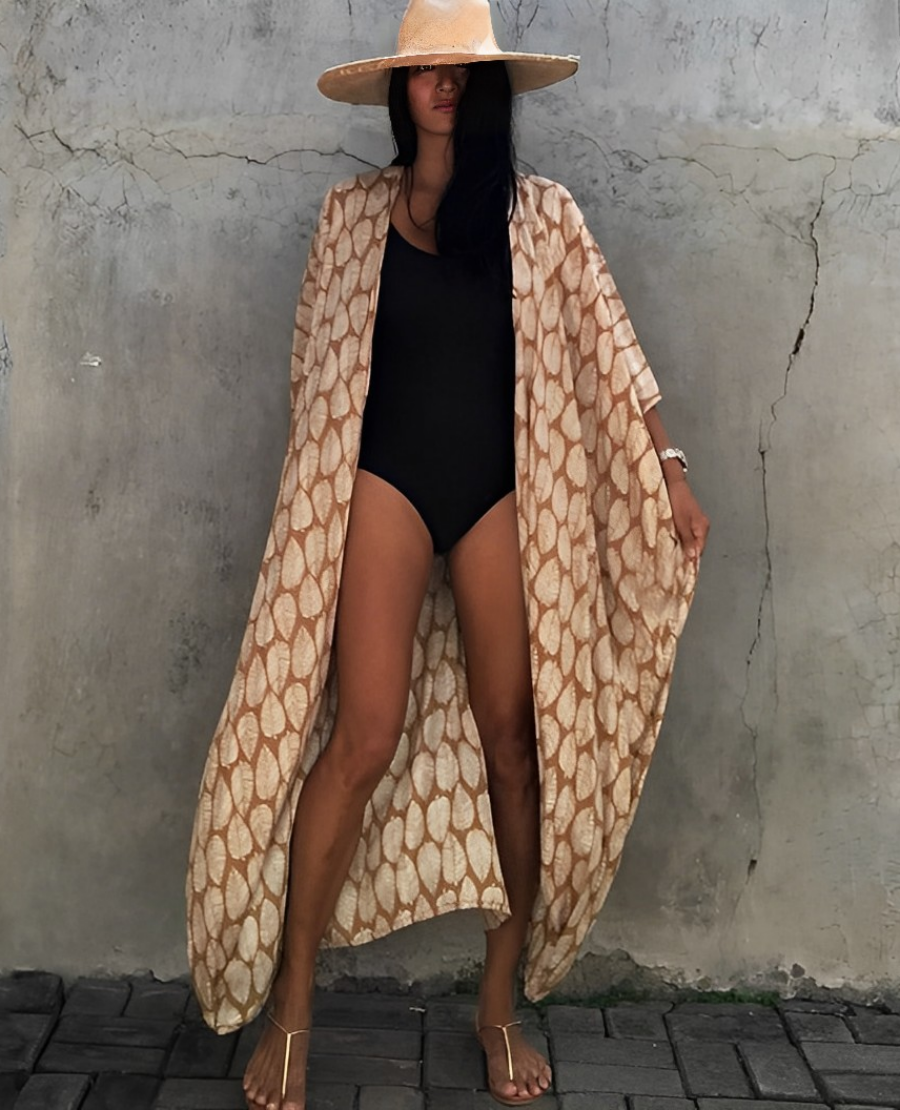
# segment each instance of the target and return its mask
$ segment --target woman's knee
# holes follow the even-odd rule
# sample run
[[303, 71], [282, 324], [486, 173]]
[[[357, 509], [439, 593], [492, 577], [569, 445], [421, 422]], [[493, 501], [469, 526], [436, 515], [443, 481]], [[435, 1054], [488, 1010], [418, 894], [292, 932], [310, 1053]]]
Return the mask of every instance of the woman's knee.
[[489, 781], [493, 787], [513, 789], [530, 785], [537, 780], [538, 773], [535, 726], [531, 706], [526, 710], [520, 707], [507, 713], [495, 713], [485, 716], [478, 723]]
[[363, 792], [370, 795], [386, 773], [394, 757], [403, 730], [403, 719], [396, 717], [379, 718], [374, 716], [361, 720], [343, 719], [339, 712], [331, 738], [323, 754], [327, 756], [330, 770], [341, 787], [350, 792]]

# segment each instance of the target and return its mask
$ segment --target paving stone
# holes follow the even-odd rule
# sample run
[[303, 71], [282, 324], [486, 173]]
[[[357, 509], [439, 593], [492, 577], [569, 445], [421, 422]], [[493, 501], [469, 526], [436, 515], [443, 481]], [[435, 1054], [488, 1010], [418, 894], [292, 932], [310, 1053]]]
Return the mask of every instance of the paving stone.
[[553, 1038], [554, 1060], [559, 1060], [624, 1066], [659, 1068], [675, 1068], [675, 1063], [673, 1052], [666, 1038], [660, 1041], [614, 1039], [577, 1034], [560, 1034]]
[[0, 1074], [0, 1110], [12, 1110], [19, 1091], [28, 1077], [24, 1072]]
[[[485, 1091], [437, 1089], [428, 1092], [428, 1110], [496, 1110], [499, 1104]], [[554, 1095], [547, 1094], [534, 1105], [542, 1110], [560, 1110], [561, 1106]], [[590, 1104], [590, 1110], [607, 1110], [606, 1104], [597, 1102]], [[608, 1110], [620, 1110], [619, 1106], [611, 1106]]]
[[55, 1013], [61, 1004], [63, 995], [62, 981], [59, 976], [40, 972], [15, 972], [8, 976], [0, 977], [0, 1011], [13, 1011], [19, 1013]]
[[188, 998], [185, 1009], [184, 1016], [185, 1021], [189, 1023], [202, 1022], [204, 1021], [201, 1007], [199, 1001], [193, 991], [189, 990]]
[[340, 1055], [348, 1057], [359, 1055], [384, 1058], [420, 1060], [422, 1051], [422, 1035], [418, 1031], [390, 1029], [347, 1029], [345, 1028], [313, 1028], [309, 1051], [314, 1055]]
[[616, 1038], [641, 1039], [659, 1041], [667, 1040], [667, 1032], [662, 1011], [652, 1007], [620, 1006], [606, 1009], [606, 1017], [609, 1035]]
[[788, 1029], [798, 1041], [812, 1041], [832, 1043], [852, 1043], [854, 1038], [848, 1026], [842, 1017], [836, 1015], [798, 1012], [786, 1012], [783, 1016]]
[[425, 1110], [424, 1093], [409, 1088], [376, 1086], [364, 1086], [359, 1093], [359, 1099], [358, 1110]]
[[15, 1104], [16, 1110], [77, 1110], [81, 1106], [90, 1085], [89, 1077], [81, 1075], [37, 1075], [30, 1077], [22, 1089]]
[[[853, 1044], [849, 1045], [840, 1044], [830, 1045], [808, 1043], [803, 1045], [803, 1051], [809, 1063], [815, 1071], [826, 1073], [834, 1072], [878, 1074], [900, 1076], [900, 1048], [891, 1046]], [[894, 1081], [900, 1091], [900, 1081]]]
[[[748, 1103], [745, 1099], [719, 1098], [699, 1098], [698, 1103], [699, 1110], [829, 1110], [825, 1103], [792, 1102], [765, 1100], [756, 1100]], [[840, 1110], [848, 1110], [841, 1106]]]
[[892, 1107], [900, 1107], [900, 1084], [895, 1074], [822, 1074], [820, 1078], [827, 1097], [838, 1103], [853, 1102], [864, 1104], [882, 1104]]
[[89, 1014], [74, 1014], [61, 1017], [52, 1035], [52, 1043], [102, 1045], [107, 1046], [157, 1048], [167, 1048], [171, 1043], [178, 1027], [176, 1022], [124, 1017], [106, 1017]]
[[900, 1015], [888, 1015], [877, 1013], [864, 1012], [855, 1014], [847, 1019], [849, 1026], [853, 1029], [860, 1043], [882, 1045], [900, 1045]]
[[195, 1078], [224, 1078], [228, 1076], [230, 1064], [238, 1042], [238, 1034], [218, 1035], [209, 1026], [192, 1023], [181, 1029], [165, 1069], [166, 1077]]
[[12, 1013], [0, 1011], [0, 1073], [5, 1073], [31, 1070], [55, 1023], [53, 1014], [35, 1013]]
[[351, 1057], [310, 1054], [308, 1071], [311, 1083], [327, 1084], [342, 1084], [419, 1087], [421, 1079], [421, 1063], [417, 1060], [364, 1056]]
[[646, 1068], [559, 1061], [554, 1068], [555, 1087], [562, 1092], [590, 1092], [594, 1091], [635, 1095], [660, 1095], [683, 1096], [685, 1092], [679, 1073], [675, 1069]]
[[839, 1002], [802, 999], [785, 999], [778, 1002], [778, 1008], [783, 1011], [803, 1012], [825, 1014], [844, 1014], [848, 1012], [847, 1005]]
[[[461, 999], [446, 999], [432, 1000], [428, 1002], [425, 1015], [425, 1030], [430, 1031], [449, 1031], [474, 1034], [477, 1011], [477, 1002], [467, 996]], [[515, 1012], [515, 1019], [521, 1021], [525, 1029], [540, 1029], [540, 1017], [537, 1011], [529, 1007], [522, 1007]]]
[[317, 993], [314, 1004], [313, 1026], [333, 1026], [355, 1028], [385, 1028], [409, 1030], [421, 1030], [424, 1006], [422, 1000], [409, 996], [358, 995], [346, 993], [323, 993]]
[[686, 1002], [675, 1004], [671, 1012], [675, 1014], [681, 1014], [704, 1015], [716, 1017], [753, 1017], [761, 1013], [774, 1013], [773, 1008], [756, 1003], [749, 1003]]
[[791, 1045], [754, 1042], [739, 1043], [738, 1049], [761, 1098], [803, 1101], [818, 1101], [820, 1096], [809, 1070], [798, 1050]]
[[428, 1001], [424, 1018], [424, 1026], [427, 1031], [453, 1031], [462, 1033], [474, 1031], [477, 1011], [477, 999], [467, 997], [460, 999], [433, 999]]
[[247, 1104], [240, 1081], [217, 1079], [165, 1079], [162, 1083], [153, 1110], [246, 1110]]
[[38, 1072], [67, 1072], [79, 1074], [104, 1072], [131, 1073], [141, 1075], [160, 1075], [165, 1061], [165, 1050], [152, 1048], [56, 1043], [51, 1041], [39, 1059], [37, 1067]]
[[497, 1104], [484, 1092], [478, 1092], [467, 1090], [434, 1089], [429, 1092], [428, 1101], [429, 1110], [496, 1110]]
[[553, 1037], [564, 1033], [587, 1034], [598, 1037], [606, 1036], [606, 1026], [603, 1010], [596, 1008], [562, 1005], [548, 1006], [546, 1012], [548, 1024]]
[[623, 1010], [629, 1009], [650, 1011], [660, 1014], [665, 1014], [674, 1010], [677, 1004], [671, 1001], [653, 1000], [646, 1000], [644, 1001], [621, 1001], [615, 1004], [612, 1008]]
[[[247, 1105], [240, 1081], [216, 1079], [165, 1079], [152, 1110], [246, 1110]], [[356, 1086], [345, 1084], [325, 1084], [310, 1082], [307, 1098], [307, 1110], [354, 1110], [357, 1092]], [[131, 1110], [131, 1107], [120, 1107], [116, 1110]]]
[[[307, 1110], [355, 1110], [357, 1094], [356, 1087], [348, 1084], [322, 1084], [310, 1083], [307, 1099]], [[244, 1110], [244, 1104], [241, 1104], [241, 1110]]]
[[680, 1098], [656, 1096], [636, 1096], [630, 1099], [631, 1110], [695, 1110], [695, 1104], [693, 1100], [685, 1098]]
[[[626, 1100], [624, 1095], [605, 1093], [572, 1092], [561, 1095], [560, 1110], [626, 1110]], [[542, 1110], [543, 1110], [543, 1099], [540, 1104]]]
[[424, 1085], [429, 1088], [451, 1088], [486, 1089], [486, 1078], [484, 1053], [473, 1033], [430, 1032], [425, 1035], [424, 1058]]
[[692, 1096], [747, 1098], [753, 1097], [752, 1088], [741, 1064], [736, 1047], [730, 1044], [703, 1043], [688, 1043], [676, 1045], [676, 1057], [681, 1068], [688, 1094]]
[[178, 981], [162, 982], [150, 979], [133, 979], [131, 983], [131, 993], [123, 1014], [129, 1017], [162, 1020], [183, 1020], [189, 994], [189, 989], [186, 983]]
[[107, 1074], [99, 1076], [80, 1110], [152, 1110], [160, 1083], [157, 1077]]
[[672, 1038], [677, 1042], [731, 1042], [760, 1040], [775, 1041], [786, 1041], [786, 1031], [779, 1016], [774, 1010], [758, 1009], [742, 1013], [725, 1013], [714, 1015], [698, 1012], [674, 1012], [664, 1017]]
[[122, 1015], [130, 994], [130, 985], [127, 981], [95, 978], [83, 978], [76, 981], [67, 993], [62, 1012], [64, 1016], [75, 1014], [92, 1014], [112, 1017]]

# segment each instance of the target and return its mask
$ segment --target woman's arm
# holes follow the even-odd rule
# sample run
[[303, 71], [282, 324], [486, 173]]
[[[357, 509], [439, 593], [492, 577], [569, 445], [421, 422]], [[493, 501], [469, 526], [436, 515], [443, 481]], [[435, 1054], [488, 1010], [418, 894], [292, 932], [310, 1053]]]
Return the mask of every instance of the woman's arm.
[[[704, 549], [710, 524], [689, 487], [683, 466], [676, 457], [661, 463], [672, 506], [674, 522], [680, 540], [688, 556], [695, 560], [699, 559]], [[644, 412], [644, 420], [657, 454], [672, 445], [658, 412], [658, 405]]]

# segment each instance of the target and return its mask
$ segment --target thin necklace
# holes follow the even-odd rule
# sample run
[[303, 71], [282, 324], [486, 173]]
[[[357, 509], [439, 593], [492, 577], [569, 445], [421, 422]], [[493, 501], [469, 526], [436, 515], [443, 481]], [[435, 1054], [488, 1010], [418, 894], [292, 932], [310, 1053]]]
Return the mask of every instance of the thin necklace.
[[411, 165], [409, 168], [409, 187], [405, 189], [407, 210], [410, 221], [415, 227], [422, 231], [428, 231], [428, 225], [434, 223], [435, 216], [430, 217], [424, 224], [419, 224], [412, 216], [410, 199], [412, 190], [414, 186], [414, 170]]

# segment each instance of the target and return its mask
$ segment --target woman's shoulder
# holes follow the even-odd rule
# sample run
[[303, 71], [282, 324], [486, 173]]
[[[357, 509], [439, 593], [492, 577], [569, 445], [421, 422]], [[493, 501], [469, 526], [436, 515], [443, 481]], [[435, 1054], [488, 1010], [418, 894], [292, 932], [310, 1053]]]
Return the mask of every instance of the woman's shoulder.
[[519, 174], [518, 179], [518, 200], [520, 208], [527, 214], [533, 217], [542, 217], [552, 221], [579, 224], [583, 222], [583, 216], [571, 192], [559, 182], [537, 174]]
[[541, 175], [530, 173], [517, 175], [519, 186], [519, 194], [539, 200], [548, 199], [556, 199], [557, 201], [574, 204], [574, 200], [569, 190], [559, 182]]
[[366, 171], [341, 180], [331, 186], [326, 193], [326, 201], [331, 200], [345, 201], [355, 195], [369, 195], [387, 188], [393, 179], [401, 175], [403, 167], [387, 166]]

